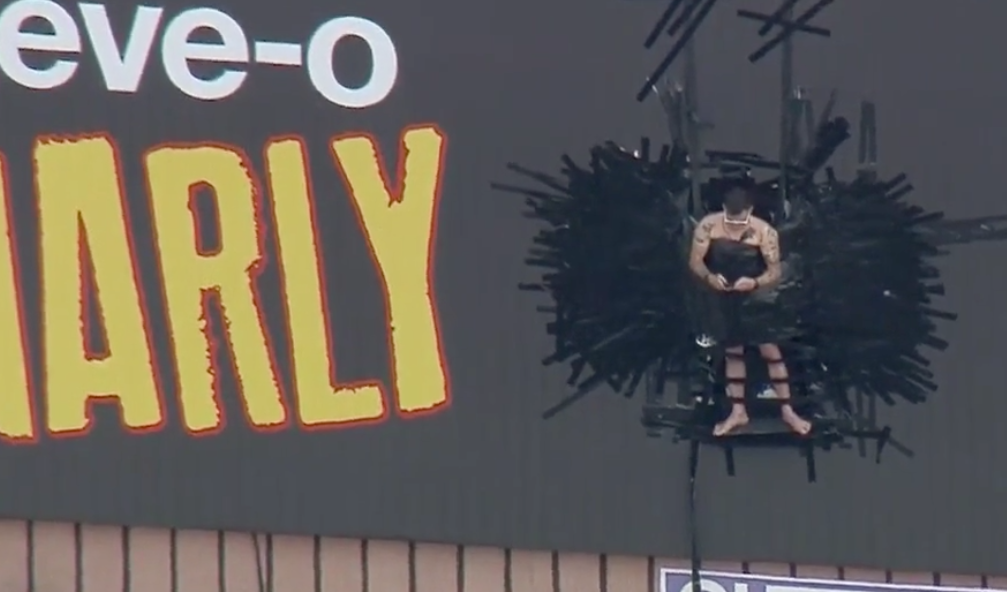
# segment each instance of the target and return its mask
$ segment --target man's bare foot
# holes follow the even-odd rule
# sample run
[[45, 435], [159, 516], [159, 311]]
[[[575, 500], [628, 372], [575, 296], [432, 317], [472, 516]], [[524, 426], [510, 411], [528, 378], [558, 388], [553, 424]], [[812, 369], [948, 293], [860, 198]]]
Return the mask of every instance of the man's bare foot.
[[743, 405], [735, 405], [727, 418], [715, 426], [713, 431], [713, 435], [718, 437], [727, 435], [732, 431], [747, 424], [749, 420], [746, 409]]
[[811, 423], [799, 416], [790, 405], [785, 405], [782, 409], [782, 419], [793, 431], [802, 436], [809, 434], [812, 428]]

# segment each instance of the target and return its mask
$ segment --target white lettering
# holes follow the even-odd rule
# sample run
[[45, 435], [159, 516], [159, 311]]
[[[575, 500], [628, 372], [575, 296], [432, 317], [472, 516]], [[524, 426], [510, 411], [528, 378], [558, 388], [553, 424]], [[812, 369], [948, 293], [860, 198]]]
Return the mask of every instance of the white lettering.
[[[24, 61], [22, 51], [30, 51], [52, 53], [81, 53], [81, 40], [79, 31], [71, 15], [62, 7], [50, 0], [19, 0], [7, 6], [0, 14], [0, 69], [13, 81], [28, 88], [42, 90], [55, 88], [68, 82], [77, 70], [78, 62], [65, 59], [57, 59], [45, 69], [38, 69], [28, 66]], [[34, 33], [22, 31], [23, 25], [31, 19], [45, 20], [52, 29], [53, 33]]]
[[[388, 96], [395, 84], [398, 72], [398, 57], [393, 41], [384, 29], [372, 21], [356, 17], [342, 17], [328, 21], [319, 27], [309, 41], [307, 51], [308, 74], [315, 88], [328, 100], [342, 106], [352, 108], [364, 108], [378, 103]], [[370, 79], [362, 87], [354, 89], [346, 87], [338, 81], [332, 67], [332, 56], [338, 42], [346, 37], [358, 37], [369, 45], [372, 58], [372, 70]]]
[[302, 66], [302, 49], [300, 45], [292, 43], [275, 42], [265, 41], [256, 41], [254, 45], [255, 61], [259, 63], [280, 66]]
[[[250, 40], [240, 23], [223, 11], [206, 7], [192, 7], [179, 13], [165, 24], [161, 40], [161, 57], [166, 76], [175, 87], [188, 96], [202, 101], [217, 101], [232, 96], [242, 88], [253, 64], [304, 69], [313, 88], [331, 103], [359, 110], [381, 102], [391, 93], [397, 81], [399, 64], [395, 43], [378, 23], [354, 16], [335, 17], [318, 27], [304, 46], [298, 42]], [[117, 36], [111, 24], [107, 2], [87, 1], [78, 4], [83, 23], [79, 25], [67, 10], [54, 0], [0, 0], [0, 73], [22, 87], [48, 91], [63, 86], [74, 77], [81, 63], [72, 56], [83, 52], [82, 36], [87, 38], [106, 88], [113, 93], [136, 93], [142, 84], [166, 9], [133, 3], [137, 7], [130, 28]], [[352, 36], [368, 44], [372, 64], [369, 79], [360, 87], [350, 87], [339, 80], [332, 65], [339, 42]], [[202, 40], [194, 36], [201, 32], [212, 32], [218, 39]], [[37, 54], [43, 54], [48, 60], [39, 62]]]
[[84, 20], [85, 30], [95, 53], [99, 67], [108, 89], [114, 92], [136, 92], [146, 67], [163, 11], [163, 8], [143, 6], [138, 7], [133, 22], [122, 51], [118, 49], [105, 6], [99, 4], [81, 3], [79, 7]]
[[[248, 72], [225, 68], [216, 78], [208, 80], [193, 75], [188, 61], [200, 61], [218, 63], [247, 63], [249, 59], [249, 44], [244, 32], [238, 22], [224, 12], [209, 8], [194, 8], [183, 12], [170, 21], [165, 30], [162, 42], [162, 54], [165, 71], [170, 80], [185, 94], [201, 100], [219, 100], [234, 94], [242, 86]], [[212, 29], [220, 35], [221, 43], [212, 44], [189, 41], [190, 34], [201, 28]]]

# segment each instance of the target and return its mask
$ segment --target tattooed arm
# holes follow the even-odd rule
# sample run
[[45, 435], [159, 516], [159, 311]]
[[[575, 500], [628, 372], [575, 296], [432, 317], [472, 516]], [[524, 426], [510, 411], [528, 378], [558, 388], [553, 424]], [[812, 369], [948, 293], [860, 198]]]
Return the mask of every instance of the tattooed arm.
[[713, 218], [709, 216], [700, 221], [699, 225], [694, 230], [689, 261], [689, 266], [692, 272], [705, 281], [709, 280], [711, 273], [707, 267], [704, 260], [710, 245], [711, 235], [714, 224]]
[[771, 286], [780, 280], [782, 272], [781, 265], [781, 259], [778, 232], [771, 226], [767, 223], [762, 232], [760, 244], [760, 248], [767, 267], [766, 272], [755, 279], [759, 287]]

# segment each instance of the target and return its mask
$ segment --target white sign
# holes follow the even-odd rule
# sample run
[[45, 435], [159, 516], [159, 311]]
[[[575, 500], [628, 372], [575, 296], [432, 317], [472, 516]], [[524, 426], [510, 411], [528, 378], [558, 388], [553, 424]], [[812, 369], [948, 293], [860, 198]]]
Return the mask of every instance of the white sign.
[[[702, 571], [699, 586], [702, 592], [893, 592], [897, 591], [916, 592], [977, 592], [982, 589], [988, 592], [1004, 592], [986, 588], [970, 588], [865, 582], [782, 577]], [[693, 592], [692, 575], [691, 570], [673, 569], [661, 569], [659, 574], [660, 592]]]
[[[0, 71], [13, 82], [27, 88], [46, 91], [59, 88], [72, 80], [81, 65], [76, 57], [88, 46], [93, 53], [106, 88], [111, 92], [136, 93], [149, 66], [152, 49], [160, 31], [160, 50], [164, 74], [179, 91], [197, 100], [216, 101], [228, 98], [240, 90], [255, 64], [303, 68], [311, 85], [325, 98], [335, 104], [350, 108], [365, 108], [383, 101], [394, 88], [398, 74], [398, 56], [392, 39], [381, 26], [370, 20], [353, 16], [341, 16], [321, 23], [305, 43], [250, 39], [241, 24], [229, 14], [213, 8], [195, 7], [182, 11], [163, 24], [164, 8], [151, 6], [137, 6], [129, 31], [113, 33], [105, 3], [78, 3], [79, 23], [66, 8], [52, 0], [15, 0], [0, 11]], [[349, 88], [338, 80], [332, 67], [333, 54], [338, 43], [348, 37], [357, 37], [369, 46], [372, 58], [372, 71], [368, 82], [359, 88]], [[219, 75], [209, 79], [194, 75], [191, 66], [198, 62], [214, 64], [220, 68]], [[199, 29], [213, 30], [220, 39], [215, 43], [191, 40], [192, 34]], [[25, 59], [28, 54], [49, 54], [44, 66], [39, 66]], [[45, 23], [46, 32], [25, 29], [30, 22]], [[275, 3], [274, 9], [282, 9], [281, 3]]]

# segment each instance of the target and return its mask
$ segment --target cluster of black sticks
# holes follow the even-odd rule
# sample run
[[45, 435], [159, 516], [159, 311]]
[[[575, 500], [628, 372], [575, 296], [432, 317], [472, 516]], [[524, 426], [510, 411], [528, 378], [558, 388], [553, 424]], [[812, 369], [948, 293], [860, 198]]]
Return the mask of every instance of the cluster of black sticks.
[[[671, 0], [644, 42], [645, 49], [652, 49], [662, 34], [675, 40], [672, 47], [648, 78], [637, 94], [636, 99], [641, 102], [650, 95], [657, 82], [663, 78], [717, 4], [719, 0]], [[827, 37], [831, 36], [831, 30], [812, 25], [811, 21], [835, 0], [817, 0], [794, 18], [790, 18], [801, 0], [783, 0], [782, 4], [772, 13], [768, 14], [742, 9], [736, 11], [739, 17], [761, 23], [758, 33], [759, 37], [766, 37], [778, 26], [778, 32], [749, 55], [748, 60], [755, 64], [798, 32]]]

